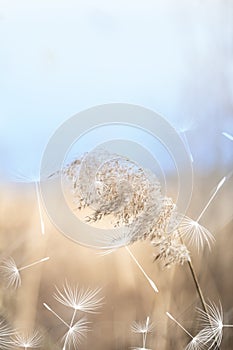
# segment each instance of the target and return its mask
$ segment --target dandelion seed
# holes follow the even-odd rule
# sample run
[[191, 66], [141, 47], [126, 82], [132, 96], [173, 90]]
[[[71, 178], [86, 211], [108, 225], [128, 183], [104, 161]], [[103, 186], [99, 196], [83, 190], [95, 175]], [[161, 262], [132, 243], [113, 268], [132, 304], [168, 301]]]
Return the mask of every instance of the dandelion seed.
[[204, 329], [203, 330], [203, 334], [206, 340], [206, 343], [210, 344], [211, 343], [208, 348], [218, 348], [220, 345], [222, 340], [223, 334], [223, 328], [233, 328], [233, 325], [229, 324], [224, 324], [223, 316], [223, 312], [221, 303], [219, 301], [219, 307], [214, 303], [209, 302], [211, 303], [207, 304], [206, 302], [206, 306], [207, 312], [199, 308], [198, 309], [200, 319], [203, 324]]
[[52, 309], [47, 303], [43, 303], [43, 306], [57, 318], [67, 327], [70, 328], [70, 326]]
[[10, 287], [18, 288], [21, 284], [21, 278], [19, 270], [13, 258], [11, 257], [8, 258], [4, 260], [3, 261], [1, 267], [1, 273], [7, 282], [7, 288]]
[[6, 350], [11, 349], [13, 344], [12, 343], [11, 337], [13, 336], [15, 332], [7, 325], [5, 324], [3, 320], [0, 320], [0, 347], [2, 350]]
[[192, 245], [196, 247], [198, 251], [204, 248], [205, 242], [208, 246], [210, 250], [211, 248], [211, 243], [214, 243], [215, 240], [212, 234], [204, 227], [197, 222], [187, 217], [184, 217], [181, 222], [179, 226], [179, 231], [182, 237], [183, 237], [188, 241], [190, 245]]
[[194, 337], [192, 339], [187, 345], [185, 349], [186, 350], [198, 350], [207, 349], [206, 344], [204, 342], [203, 338], [202, 331], [200, 332]]
[[223, 177], [219, 182], [216, 187], [215, 191], [214, 192], [210, 198], [206, 205], [200, 214], [197, 220], [195, 221], [199, 222], [206, 211], [219, 191], [225, 182], [227, 178], [228, 177]]
[[222, 132], [222, 136], [223, 135], [230, 140], [233, 141], [233, 135], [230, 134], [226, 132]]
[[198, 125], [197, 120], [196, 120], [193, 118], [188, 118], [190, 119], [182, 120], [177, 120], [175, 124], [177, 125], [175, 125], [177, 132], [182, 133], [184, 133], [192, 131], [196, 129]]
[[21, 277], [20, 272], [24, 270], [32, 267], [38, 264], [46, 261], [49, 260], [49, 257], [43, 258], [37, 261], [22, 267], [18, 268], [13, 258], [9, 256], [9, 258], [3, 260], [0, 269], [0, 271], [7, 283], [7, 288], [12, 287], [16, 289], [21, 286]]
[[98, 295], [101, 290], [99, 287], [93, 290], [89, 289], [85, 290], [77, 287], [71, 287], [66, 280], [61, 291], [56, 286], [56, 292], [53, 297], [60, 303], [68, 307], [73, 309], [73, 314], [71, 320], [69, 324], [61, 317], [49, 306], [45, 303], [43, 304], [45, 308], [49, 311], [65, 325], [68, 330], [67, 331], [62, 338], [62, 340], [64, 343], [63, 350], [72, 346], [76, 349], [81, 340], [86, 336], [86, 332], [90, 330], [88, 326], [89, 323], [85, 317], [80, 318], [76, 323], [75, 321], [76, 315], [78, 311], [89, 313], [96, 313], [101, 305], [104, 298]]
[[57, 293], [54, 294], [54, 298], [60, 303], [75, 310], [76, 310], [89, 313], [96, 313], [98, 309], [102, 306], [103, 297], [98, 296], [99, 292], [100, 294], [101, 288], [97, 288], [93, 290], [89, 289], [85, 290], [81, 288], [80, 290], [78, 286], [72, 288], [66, 281], [64, 285], [63, 286], [62, 290], [59, 290], [56, 286]]
[[151, 278], [149, 278], [149, 277], [146, 273], [143, 268], [138, 261], [134, 255], [128, 247], [126, 246], [125, 248], [129, 254], [140, 270], [143, 274], [146, 279], [147, 280], [154, 291], [155, 292], [157, 293], [158, 292], [158, 288], [157, 287]]
[[190, 156], [190, 159], [193, 164], [194, 161], [193, 156], [188, 142], [186, 134], [186, 130], [185, 130], [181, 131], [181, 132], [183, 136], [183, 139], [186, 146], [188, 152]]
[[124, 228], [125, 229], [109, 234], [105, 234], [104, 236], [99, 242], [102, 246], [103, 251], [99, 252], [101, 253], [96, 253], [103, 256], [111, 253], [122, 247], [124, 247], [138, 240], [137, 239], [134, 235], [133, 235], [131, 230]]
[[40, 177], [40, 176], [35, 174], [31, 174], [28, 176], [24, 175], [23, 172], [18, 171], [18, 174], [13, 178], [18, 182], [27, 183], [31, 183], [36, 186], [35, 187], [36, 197], [39, 213], [40, 224], [42, 236], [43, 235], [45, 234], [45, 226], [42, 212], [41, 197], [39, 189]]
[[[155, 292], [157, 293], [158, 292], [158, 288], [157, 287], [151, 278], [147, 275], [145, 271], [136, 258], [132, 252], [128, 247], [125, 247], [125, 248], [127, 252], [135, 263], [139, 269], [143, 274], [143, 275], [146, 279], [154, 291]], [[98, 254], [102, 256], [108, 255], [114, 252], [117, 248], [113, 249], [110, 249], [102, 251], [104, 252], [98, 253]]]
[[29, 334], [16, 334], [13, 340], [13, 342], [14, 346], [26, 349], [31, 348], [36, 348], [40, 347], [42, 340], [42, 338], [40, 334], [36, 331], [31, 334], [27, 333]]
[[179, 323], [169, 312], [166, 312], [166, 315], [174, 322], [188, 335], [191, 340], [187, 345], [185, 348], [185, 350], [201, 350], [206, 349], [205, 338], [203, 335], [202, 331], [201, 331], [195, 336], [194, 336]]
[[132, 332], [135, 333], [142, 334], [143, 339], [142, 340], [142, 348], [133, 348], [136, 349], [146, 349], [146, 342], [148, 333], [150, 333], [153, 331], [154, 325], [153, 323], [150, 323], [150, 319], [148, 315], [145, 322], [133, 322], [132, 326], [131, 327]]
[[152, 279], [147, 275], [145, 271], [132, 252], [127, 246], [135, 241], [137, 241], [138, 238], [134, 236], [130, 230], [125, 229], [124, 231], [118, 232], [114, 235], [108, 236], [110, 237], [105, 237], [105, 240], [101, 241], [104, 246], [109, 246], [109, 249], [106, 249], [102, 252], [97, 254], [103, 255], [102, 256], [110, 254], [117, 250], [118, 248], [125, 247], [125, 248], [127, 252], [140, 270], [143, 274], [146, 279], [149, 283], [152, 288], [155, 292], [158, 292], [158, 289]]
[[76, 350], [78, 347], [78, 346], [85, 337], [87, 332], [90, 331], [89, 326], [87, 326], [91, 323], [87, 321], [86, 317], [83, 317], [77, 321], [73, 326], [69, 327], [69, 329], [65, 334], [62, 339], [64, 342], [63, 350], [64, 350], [67, 348], [69, 349], [72, 345]]
[[80, 318], [73, 326], [73, 321], [74, 317], [72, 317], [71, 324], [70, 326], [66, 321], [65, 321], [49, 306], [45, 303], [43, 303], [44, 307], [49, 311], [65, 325], [68, 329], [68, 330], [64, 335], [62, 338], [62, 342], [64, 342], [63, 349], [64, 350], [65, 350], [67, 346], [68, 348], [73, 345], [76, 350], [78, 348], [77, 347], [83, 338], [85, 338], [87, 332], [90, 330], [88, 326], [91, 323], [87, 321], [85, 317]]
[[154, 324], [150, 322], [149, 316], [148, 316], [145, 322], [133, 322], [132, 326], [131, 327], [132, 332], [137, 333], [141, 333], [143, 334], [152, 332], [153, 328], [154, 328]]
[[36, 191], [36, 195], [38, 207], [40, 220], [41, 232], [43, 236], [45, 233], [45, 226], [43, 218], [42, 211], [41, 198], [39, 190], [39, 186], [38, 182], [35, 182]]
[[191, 219], [187, 217], [184, 217], [181, 221], [179, 228], [180, 235], [185, 238], [186, 238], [189, 243], [196, 246], [198, 250], [198, 251], [204, 247], [205, 243], [208, 245], [209, 249], [211, 249], [211, 245], [215, 240], [213, 236], [206, 228], [202, 226], [199, 222], [212, 202], [215, 197], [227, 179], [229, 177], [225, 176], [220, 180], [215, 189], [212, 195], [206, 205], [201, 212], [199, 216], [196, 221]]

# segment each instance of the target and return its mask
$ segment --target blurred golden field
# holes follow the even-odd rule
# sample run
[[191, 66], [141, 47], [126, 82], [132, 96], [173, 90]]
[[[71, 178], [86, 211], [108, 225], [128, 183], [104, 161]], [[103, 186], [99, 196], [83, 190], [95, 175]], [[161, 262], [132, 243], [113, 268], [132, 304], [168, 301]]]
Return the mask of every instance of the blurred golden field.
[[[49, 255], [49, 261], [22, 272], [22, 286], [16, 290], [6, 289], [4, 281], [1, 281], [0, 297], [0, 315], [16, 328], [39, 329], [45, 338], [41, 349], [62, 349], [61, 338], [65, 331], [65, 327], [43, 307], [43, 302], [49, 303], [64, 319], [69, 320], [71, 316], [71, 310], [58, 304], [52, 296], [56, 286], [61, 287], [65, 280], [83, 287], [102, 287], [104, 303], [99, 314], [88, 316], [92, 323], [90, 331], [85, 341], [80, 344], [80, 349], [95, 349], [122, 350], [141, 345], [141, 337], [131, 333], [130, 326], [134, 320], [143, 321], [148, 315], [155, 324], [154, 332], [149, 335], [147, 347], [154, 350], [183, 349], [190, 339], [165, 315], [166, 310], [170, 312], [194, 335], [197, 325], [195, 308], [200, 304], [188, 266], [177, 266], [164, 270], [157, 262], [153, 263], [153, 249], [148, 242], [138, 242], [131, 247], [132, 251], [159, 288], [159, 293], [155, 294], [124, 248], [106, 256], [99, 256], [95, 250], [80, 246], [66, 238], [53, 227], [43, 210], [45, 225], [45, 235], [41, 235], [37, 202], [33, 185], [2, 184], [0, 202], [0, 249], [1, 259], [11, 255], [20, 266]], [[221, 299], [226, 322], [233, 323], [233, 307], [232, 298], [233, 282], [232, 273], [233, 253], [232, 188], [232, 180], [230, 179], [215, 199], [203, 219], [203, 223], [214, 235], [217, 240], [210, 253], [207, 249], [198, 254], [191, 248], [194, 264], [205, 298], [217, 302]], [[194, 192], [188, 216], [196, 218], [210, 197], [210, 192], [220, 179], [220, 174], [216, 172], [206, 176], [195, 175]], [[225, 331], [221, 349], [232, 349], [233, 333], [230, 329]]]

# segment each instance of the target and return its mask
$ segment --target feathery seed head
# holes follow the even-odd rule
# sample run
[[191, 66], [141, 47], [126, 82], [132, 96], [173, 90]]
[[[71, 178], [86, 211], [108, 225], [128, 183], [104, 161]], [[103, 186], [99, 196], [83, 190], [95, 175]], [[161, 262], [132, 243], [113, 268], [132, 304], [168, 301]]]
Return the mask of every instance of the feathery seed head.
[[180, 241], [178, 237], [173, 236], [166, 237], [166, 236], [152, 242], [152, 244], [156, 249], [156, 253], [154, 259], [155, 260], [162, 260], [164, 265], [164, 267], [169, 267], [173, 265], [174, 264], [183, 264], [186, 262], [190, 261], [190, 256], [189, 252], [187, 248], [184, 244], [180, 243]]
[[42, 341], [42, 337], [41, 336], [37, 331], [34, 331], [34, 332], [30, 334], [28, 333], [17, 333], [13, 339], [13, 342], [16, 347], [19, 347], [27, 349], [30, 348], [36, 348], [40, 347]]
[[75, 310], [76, 310], [88, 313], [96, 313], [103, 303], [103, 297], [99, 296], [101, 288], [97, 288], [93, 290], [89, 289], [85, 290], [77, 286], [75, 287], [71, 287], [66, 280], [63, 286], [62, 290], [59, 290], [56, 286], [56, 292], [53, 297], [60, 303]]
[[185, 350], [202, 350], [206, 349], [206, 339], [202, 331], [201, 331], [195, 336], [194, 336], [186, 329], [185, 329], [183, 325], [179, 322], [168, 312], [166, 312], [166, 315], [173, 321], [188, 335], [191, 340], [190, 341], [185, 348]]
[[135, 333], [142, 334], [142, 347], [134, 347], [134, 349], [141, 349], [150, 350], [146, 348], [147, 337], [148, 333], [152, 332], [154, 327], [154, 323], [150, 323], [150, 317], [148, 316], [145, 321], [146, 322], [133, 322], [132, 326], [131, 327], [132, 332]]
[[202, 335], [205, 340], [206, 345], [207, 344], [211, 344], [209, 348], [218, 348], [220, 345], [222, 340], [223, 334], [223, 329], [224, 325], [223, 320], [223, 312], [221, 303], [219, 303], [219, 308], [215, 303], [211, 302], [208, 305], [206, 302], [206, 306], [207, 312], [199, 308], [197, 309], [199, 314], [200, 321], [202, 322], [204, 328], [202, 331]]
[[207, 350], [206, 344], [202, 341], [201, 340], [199, 336], [199, 332], [187, 345], [185, 348], [185, 350], [205, 350], [205, 349]]
[[215, 240], [213, 236], [206, 228], [199, 224], [199, 222], [193, 220], [187, 217], [184, 217], [181, 222], [178, 229], [182, 237], [187, 240], [187, 242], [196, 247], [198, 251], [203, 248], [206, 243], [210, 250], [211, 249], [211, 245]]
[[11, 257], [4, 259], [0, 268], [0, 271], [7, 284], [7, 287], [12, 287], [16, 289], [17, 288], [21, 285], [21, 278], [19, 270], [13, 258]]
[[[190, 259], [188, 250], [185, 246], [179, 243], [179, 237], [176, 230], [179, 223], [180, 218], [176, 211], [176, 207], [172, 200], [161, 194], [161, 186], [156, 177], [150, 170], [144, 169], [137, 164], [126, 157], [110, 153], [97, 148], [95, 151], [86, 154], [80, 159], [76, 160], [64, 168], [62, 174], [70, 182], [72, 191], [72, 197], [79, 210], [87, 207], [92, 210], [92, 214], [88, 215], [87, 221], [92, 223], [102, 220], [109, 215], [113, 226], [117, 228], [123, 228], [123, 234], [115, 238], [113, 233], [110, 238], [106, 236], [101, 243], [106, 250], [103, 254], [107, 254], [122, 246], [128, 245], [138, 240], [149, 239], [156, 248], [167, 240], [166, 247], [162, 245], [156, 258], [162, 261], [165, 257], [165, 266], [176, 263], [183, 263]], [[162, 236], [166, 238], [164, 242]]]
[[11, 287], [18, 288], [21, 284], [21, 278], [20, 273], [21, 271], [32, 267], [41, 263], [49, 260], [49, 257], [46, 257], [34, 262], [22, 267], [18, 268], [13, 258], [11, 257], [10, 257], [4, 260], [3, 259], [2, 265], [0, 268], [0, 270], [7, 283], [7, 287]]
[[67, 344], [67, 348], [75, 347], [73, 348], [76, 349], [77, 349], [81, 341], [86, 337], [86, 333], [91, 330], [90, 329], [89, 326], [90, 322], [87, 321], [86, 317], [83, 317], [77, 321], [73, 326], [69, 328], [62, 338], [62, 341], [65, 341], [63, 349], [65, 349]]
[[13, 343], [11, 338], [15, 333], [15, 331], [10, 328], [3, 320], [0, 320], [0, 348], [3, 350], [7, 350], [12, 348]]
[[132, 332], [137, 333], [149, 333], [153, 331], [154, 325], [152, 322], [151, 324], [148, 316], [145, 322], [138, 322], [134, 321], [131, 327]]

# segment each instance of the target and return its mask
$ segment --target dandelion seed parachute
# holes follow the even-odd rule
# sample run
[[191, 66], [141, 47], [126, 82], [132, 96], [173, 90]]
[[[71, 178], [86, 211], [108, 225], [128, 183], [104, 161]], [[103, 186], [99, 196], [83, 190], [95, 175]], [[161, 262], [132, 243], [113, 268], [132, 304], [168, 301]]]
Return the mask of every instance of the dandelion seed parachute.
[[79, 312], [88, 313], [97, 313], [99, 309], [102, 305], [103, 297], [98, 295], [101, 289], [97, 288], [93, 290], [89, 289], [82, 289], [77, 286], [73, 287], [66, 281], [61, 290], [56, 287], [56, 291], [53, 296], [54, 296], [55, 300], [65, 306], [73, 309], [73, 314], [70, 322], [67, 322], [61, 317], [49, 306], [45, 303], [43, 303], [44, 307], [49, 311], [57, 318], [58, 318], [67, 329], [66, 333], [62, 337], [63, 346], [63, 350], [72, 348], [77, 349], [81, 341], [86, 337], [86, 333], [90, 330], [89, 325], [90, 323], [85, 316], [81, 317], [75, 322]]
[[226, 327], [233, 327], [233, 325], [224, 325], [223, 316], [223, 311], [221, 303], [219, 301], [219, 306], [212, 302], [208, 302], [210, 304], [206, 303], [206, 308], [207, 312], [199, 308], [198, 309], [199, 316], [200, 320], [203, 325], [204, 328], [202, 332], [204, 338], [210, 349], [218, 349], [220, 346], [222, 341], [223, 335], [223, 328]]
[[7, 350], [12, 349], [13, 343], [12, 341], [12, 337], [15, 333], [15, 331], [10, 328], [3, 320], [0, 320], [0, 348], [3, 350]]
[[131, 327], [132, 332], [135, 333], [150, 333], [152, 332], [154, 328], [154, 324], [149, 322], [149, 317], [143, 322], [138, 322], [134, 321]]
[[195, 336], [194, 336], [179, 322], [168, 312], [166, 312], [166, 315], [182, 329], [191, 340], [190, 341], [185, 348], [185, 350], [207, 350], [206, 347], [206, 339], [203, 333], [203, 331], [201, 331]]
[[185, 348], [185, 350], [207, 350], [207, 348], [206, 344], [201, 341], [200, 340], [198, 336], [198, 335], [196, 336], [189, 342]]
[[184, 217], [181, 221], [180, 225], [179, 226], [179, 231], [182, 237], [191, 245], [195, 247], [199, 251], [203, 249], [205, 245], [206, 243], [208, 247], [210, 250], [211, 248], [211, 244], [215, 242], [215, 240], [213, 236], [206, 228], [199, 224], [199, 222], [193, 220], [187, 217]]
[[145, 322], [138, 322], [134, 321], [131, 327], [131, 331], [134, 333], [137, 333], [142, 334], [142, 347], [135, 347], [132, 349], [147, 349], [146, 346], [148, 333], [150, 333], [153, 331], [154, 325], [154, 324], [150, 322], [150, 318], [148, 315]]
[[56, 287], [56, 292], [53, 297], [60, 303], [66, 306], [74, 309], [80, 311], [88, 313], [96, 313], [103, 304], [103, 298], [98, 294], [101, 292], [101, 288], [97, 288], [93, 290], [91, 289], [85, 289], [77, 287], [79, 286], [71, 287], [66, 280], [61, 290]]
[[7, 284], [7, 288], [12, 287], [16, 289], [21, 286], [21, 274], [20, 276], [21, 271], [32, 267], [36, 265], [46, 261], [49, 260], [49, 257], [43, 258], [30, 264], [18, 268], [13, 258], [9, 257], [10, 258], [7, 258], [2, 261], [2, 265], [0, 267], [0, 272], [5, 280]]
[[64, 349], [65, 350], [67, 345], [68, 350], [69, 349], [72, 347], [74, 347], [74, 349], [78, 349], [78, 347], [80, 344], [85, 338], [88, 331], [90, 331], [89, 324], [91, 323], [87, 321], [86, 317], [83, 317], [80, 319], [71, 327], [69, 329], [64, 335], [62, 338], [62, 342], [64, 342], [63, 350]]
[[18, 347], [26, 349], [31, 348], [36, 348], [40, 347], [42, 341], [42, 337], [37, 330], [32, 333], [16, 333], [15, 337], [13, 339], [13, 343], [15, 347]]
[[[32, 173], [29, 175], [28, 176], [23, 173], [23, 171], [18, 171], [18, 172], [14, 177], [13, 175], [13, 180], [22, 183], [30, 183], [34, 185], [35, 186], [35, 190], [37, 203], [39, 214], [40, 222], [40, 226], [42, 235], [46, 234], [45, 233], [45, 225], [43, 217], [42, 208], [41, 198], [39, 186], [40, 182], [40, 181], [44, 180], [39, 178], [41, 177]], [[45, 177], [48, 178], [48, 177], [49, 176]]]
[[7, 284], [7, 288], [12, 287], [16, 289], [17, 288], [21, 285], [21, 278], [19, 270], [13, 258], [11, 257], [8, 258], [3, 260], [0, 269], [0, 271]]

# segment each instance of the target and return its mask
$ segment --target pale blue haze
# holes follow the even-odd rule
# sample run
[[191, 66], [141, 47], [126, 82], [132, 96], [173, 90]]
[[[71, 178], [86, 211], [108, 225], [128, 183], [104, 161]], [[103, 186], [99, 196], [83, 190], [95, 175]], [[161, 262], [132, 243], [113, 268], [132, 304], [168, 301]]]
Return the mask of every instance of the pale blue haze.
[[222, 130], [233, 135], [233, 4], [217, 0], [201, 2], [192, 0], [188, 2], [183, 0], [139, 1], [123, 0], [113, 1], [94, 1], [48, 0], [32, 1], [0, 0], [0, 148], [1, 175], [5, 176], [15, 172], [20, 168], [25, 172], [38, 165], [44, 148], [50, 136], [57, 127], [69, 117], [84, 109], [103, 103], [118, 102], [138, 104], [160, 112], [178, 129], [188, 129], [186, 134], [197, 168], [209, 170], [220, 167], [223, 172], [231, 170], [233, 163], [233, 143], [222, 135]]

